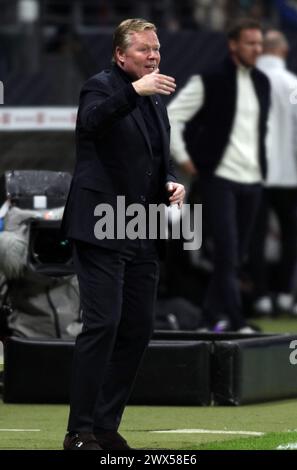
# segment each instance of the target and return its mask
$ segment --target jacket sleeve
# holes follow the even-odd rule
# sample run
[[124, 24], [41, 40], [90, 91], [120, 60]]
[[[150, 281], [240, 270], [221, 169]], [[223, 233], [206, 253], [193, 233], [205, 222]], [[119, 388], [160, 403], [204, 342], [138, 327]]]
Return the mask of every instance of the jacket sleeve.
[[173, 165], [172, 159], [170, 159], [169, 162], [169, 171], [166, 176], [166, 183], [169, 182], [177, 182], [177, 177], [176, 179], [175, 171]]
[[193, 75], [186, 84], [179, 92], [175, 98], [171, 101], [168, 107], [168, 113], [171, 126], [171, 154], [176, 162], [180, 164], [191, 159], [186, 147], [186, 143], [183, 136], [186, 125], [202, 107], [204, 103], [204, 88], [201, 76]]
[[111, 90], [109, 86], [96, 78], [92, 78], [86, 82], [81, 91], [78, 116], [79, 116], [78, 124], [86, 130], [91, 132], [95, 131], [102, 135], [111, 128], [113, 124], [124, 117], [136, 108], [139, 96], [134, 89], [131, 83], [127, 84], [115, 91]]

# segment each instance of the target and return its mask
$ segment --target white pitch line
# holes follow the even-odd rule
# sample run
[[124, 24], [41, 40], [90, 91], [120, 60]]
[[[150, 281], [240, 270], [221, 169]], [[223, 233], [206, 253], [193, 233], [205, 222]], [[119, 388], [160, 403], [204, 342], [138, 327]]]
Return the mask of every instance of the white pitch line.
[[42, 430], [38, 429], [0, 429], [0, 432], [39, 432]]
[[287, 444], [280, 445], [275, 449], [278, 450], [296, 450], [297, 448], [297, 443], [289, 443]]
[[265, 434], [264, 432], [243, 431], [235, 431], [217, 430], [197, 429], [178, 429], [174, 430], [170, 430], [154, 431], [149, 431], [152, 433], [193, 433], [206, 434], [229, 434], [242, 435], [261, 436]]

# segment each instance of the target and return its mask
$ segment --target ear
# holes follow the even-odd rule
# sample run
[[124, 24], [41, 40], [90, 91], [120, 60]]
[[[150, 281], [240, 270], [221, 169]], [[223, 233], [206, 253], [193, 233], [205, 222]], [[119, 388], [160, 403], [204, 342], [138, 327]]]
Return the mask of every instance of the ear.
[[231, 52], [232, 53], [236, 52], [237, 48], [237, 42], [234, 40], [229, 40], [228, 45], [229, 45], [229, 49]]
[[119, 46], [117, 46], [116, 49], [115, 53], [117, 61], [119, 62], [123, 65], [125, 61], [125, 53], [121, 50]]

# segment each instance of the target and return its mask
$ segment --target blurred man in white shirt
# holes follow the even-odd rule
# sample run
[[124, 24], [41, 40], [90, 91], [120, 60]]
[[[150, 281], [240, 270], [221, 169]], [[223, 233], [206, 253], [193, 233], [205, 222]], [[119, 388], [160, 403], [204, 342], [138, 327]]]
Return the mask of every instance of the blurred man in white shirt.
[[289, 48], [286, 38], [279, 30], [269, 30], [264, 37], [264, 44], [263, 55], [257, 60], [257, 67], [269, 77], [272, 91], [267, 140], [267, 148], [268, 170], [261, 208], [258, 215], [251, 253], [252, 274], [256, 292], [255, 310], [261, 313], [273, 313], [273, 304], [269, 292], [269, 286], [267, 272], [267, 264], [265, 258], [265, 244], [268, 228], [269, 211], [272, 210], [277, 219], [280, 231], [281, 252], [280, 257], [280, 265], [276, 301], [276, 309], [288, 311], [293, 307], [292, 284], [297, 254], [297, 137], [297, 105], [292, 98], [297, 89], [297, 76], [286, 69], [286, 58], [288, 54]]
[[[204, 214], [213, 239], [214, 251], [214, 272], [204, 301], [204, 315], [208, 326], [216, 331], [226, 329], [246, 333], [253, 333], [253, 329], [246, 323], [242, 309], [238, 272], [241, 263], [246, 253], [260, 198], [263, 180], [266, 174], [265, 135], [270, 97], [270, 88], [268, 79], [263, 73], [255, 68], [256, 60], [262, 52], [263, 35], [260, 24], [251, 19], [242, 19], [230, 28], [228, 35], [229, 56], [220, 64], [200, 75], [194, 75], [168, 106], [168, 110], [171, 127], [171, 152], [173, 157], [187, 173], [193, 174], [198, 170]], [[188, 123], [192, 126], [194, 145], [190, 148], [184, 132]], [[222, 314], [228, 319], [223, 326], [219, 320]]]

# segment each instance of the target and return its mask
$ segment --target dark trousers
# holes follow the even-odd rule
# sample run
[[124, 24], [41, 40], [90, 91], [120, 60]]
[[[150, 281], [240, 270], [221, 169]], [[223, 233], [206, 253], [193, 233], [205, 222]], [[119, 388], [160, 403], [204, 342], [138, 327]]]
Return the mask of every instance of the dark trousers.
[[243, 184], [215, 176], [201, 177], [202, 206], [205, 219], [212, 237], [214, 248], [214, 269], [212, 278], [206, 294], [204, 309], [206, 319], [211, 324], [215, 321], [219, 314], [225, 315], [229, 320], [231, 329], [237, 330], [246, 324], [243, 316], [238, 275], [240, 266], [246, 254], [260, 198], [262, 186], [258, 184]]
[[293, 289], [293, 279], [296, 265], [297, 255], [297, 188], [268, 187], [264, 189], [260, 207], [257, 217], [253, 233], [250, 254], [250, 261], [249, 265], [253, 283], [255, 287], [254, 291], [256, 299], [262, 296], [268, 295], [270, 290], [267, 261], [265, 257], [265, 243], [269, 228], [269, 217], [271, 209], [276, 216], [279, 223], [281, 252], [280, 261], [278, 268], [277, 283], [277, 292], [290, 293]]
[[74, 355], [68, 431], [78, 431], [95, 432], [101, 430], [117, 430], [123, 412], [131, 391], [137, 371], [153, 330], [153, 318], [157, 289], [159, 266], [154, 242], [149, 240], [127, 240], [125, 251], [119, 252], [102, 248], [78, 241], [74, 241], [74, 263], [79, 283], [83, 324], [83, 331], [77, 338]]

